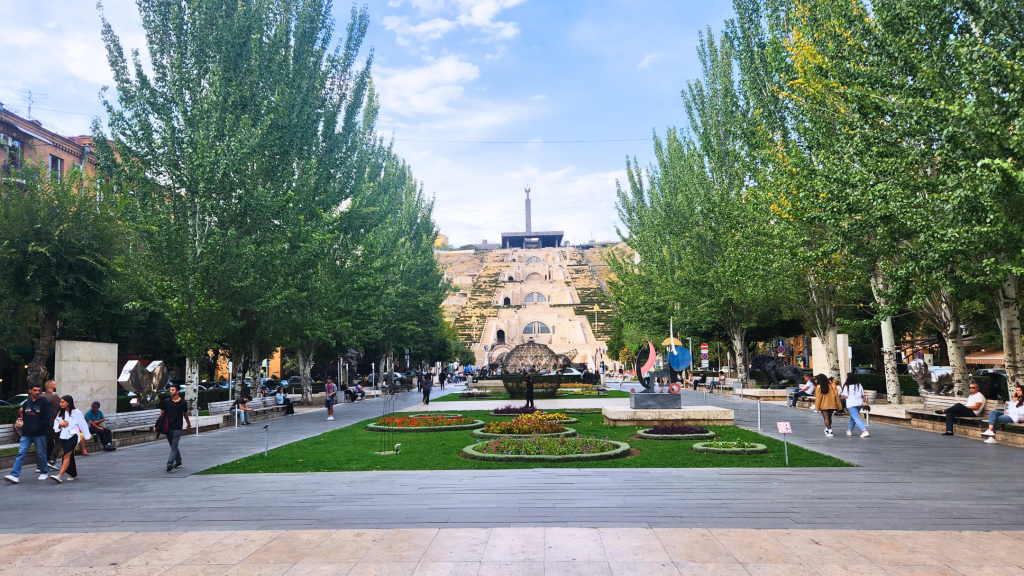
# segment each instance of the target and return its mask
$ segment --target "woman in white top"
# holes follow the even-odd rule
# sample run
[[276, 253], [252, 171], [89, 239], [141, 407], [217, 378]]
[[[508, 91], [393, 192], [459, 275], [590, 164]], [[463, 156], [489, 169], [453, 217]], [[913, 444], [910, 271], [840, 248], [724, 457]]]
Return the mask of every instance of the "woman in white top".
[[850, 416], [847, 435], [851, 436], [855, 424], [862, 430], [861, 437], [868, 437], [869, 434], [860, 416], [861, 409], [864, 404], [864, 390], [855, 373], [849, 373], [845, 383], [842, 388], [841, 395], [846, 401], [846, 406]]
[[1005, 410], [994, 410], [989, 413], [989, 429], [981, 433], [984, 436], [988, 436], [984, 443], [996, 443], [994, 429], [997, 424], [1015, 424], [1024, 423], [1024, 385], [1018, 384], [1015, 389], [1013, 397], [1006, 405]]
[[78, 476], [74, 453], [75, 449], [79, 442], [80, 436], [87, 440], [91, 439], [92, 435], [81, 411], [75, 408], [72, 396], [66, 395], [61, 398], [59, 403], [60, 409], [54, 421], [53, 430], [59, 434], [63, 450], [63, 456], [62, 465], [58, 474], [49, 477], [57, 483], [62, 483], [62, 476], [67, 472], [69, 480], [74, 480]]

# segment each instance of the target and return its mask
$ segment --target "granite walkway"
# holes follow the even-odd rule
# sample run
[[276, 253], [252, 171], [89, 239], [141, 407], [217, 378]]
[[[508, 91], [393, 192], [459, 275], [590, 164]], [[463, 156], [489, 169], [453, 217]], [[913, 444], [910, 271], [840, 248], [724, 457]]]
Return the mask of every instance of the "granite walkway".
[[723, 529], [551, 528], [543, 528], [242, 531], [208, 531], [86, 534], [0, 535], [0, 575], [35, 576], [65, 575], [114, 576], [678, 576], [846, 576], [905, 575], [1012, 576], [1024, 574], [1024, 561], [1019, 552], [1024, 543], [1021, 532], [913, 532], [822, 530], [818, 531]]
[[[240, 430], [224, 430], [182, 439], [185, 467], [170, 473], [163, 471], [168, 447], [163, 443], [143, 445], [80, 459], [81, 479], [62, 485], [37, 481], [27, 470], [21, 485], [0, 485], [0, 532], [138, 532], [321, 529], [548, 527], [770, 528], [779, 529], [1024, 530], [1019, 482], [1024, 456], [1020, 449], [893, 426], [873, 425], [870, 439], [844, 436], [846, 419], [836, 419], [834, 439], [823, 436], [820, 414], [780, 406], [762, 405], [762, 428], [773, 437], [776, 420], [792, 422], [791, 442], [847, 460], [858, 467], [835, 469], [562, 469], [324, 473], [258, 475], [193, 475], [210, 466], [262, 451], [264, 444], [263, 422]], [[380, 414], [380, 399], [339, 406], [334, 422], [324, 422], [324, 410], [271, 421], [269, 437], [271, 448]], [[736, 410], [737, 424], [750, 428], [757, 427], [756, 403], [716, 394], [705, 401]], [[685, 404], [704, 404], [702, 392], [684, 391]], [[398, 401], [398, 409], [415, 406], [420, 400], [415, 392]], [[458, 409], [471, 409], [475, 403], [461, 402]]]

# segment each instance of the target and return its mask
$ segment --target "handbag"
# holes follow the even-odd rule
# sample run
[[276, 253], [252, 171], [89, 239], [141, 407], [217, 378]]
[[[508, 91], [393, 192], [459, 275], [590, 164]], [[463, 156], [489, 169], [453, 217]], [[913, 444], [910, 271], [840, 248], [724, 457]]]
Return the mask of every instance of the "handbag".
[[869, 404], [863, 404], [861, 407], [861, 411], [866, 412], [870, 412], [871, 410], [871, 408]]
[[24, 424], [23, 417], [19, 415], [16, 419], [14, 423], [14, 429], [16, 433], [20, 436], [22, 436], [22, 432]]

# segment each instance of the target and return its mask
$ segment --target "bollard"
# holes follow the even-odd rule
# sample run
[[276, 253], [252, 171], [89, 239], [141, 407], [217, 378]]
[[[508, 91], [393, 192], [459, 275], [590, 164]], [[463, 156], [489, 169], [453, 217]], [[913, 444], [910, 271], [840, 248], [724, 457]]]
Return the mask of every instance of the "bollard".
[[704, 392], [704, 404], [707, 405], [707, 392]]
[[265, 432], [265, 456], [266, 458], [268, 454], [269, 444], [269, 425], [271, 424], [266, 424], [263, 428]]
[[757, 401], [757, 410], [758, 430], [761, 431], [761, 401], [759, 398]]

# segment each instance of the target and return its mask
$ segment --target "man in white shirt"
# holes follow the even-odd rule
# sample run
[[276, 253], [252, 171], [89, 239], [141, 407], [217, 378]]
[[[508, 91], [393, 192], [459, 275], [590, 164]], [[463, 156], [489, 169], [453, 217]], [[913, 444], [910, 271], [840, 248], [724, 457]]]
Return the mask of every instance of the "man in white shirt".
[[814, 397], [814, 382], [810, 374], [804, 374], [805, 381], [803, 385], [801, 386], [794, 392], [791, 407], [796, 407], [797, 399], [801, 397]]
[[980, 393], [978, 384], [972, 382], [969, 386], [970, 394], [967, 399], [966, 404], [961, 403], [957, 403], [945, 410], [936, 410], [935, 413], [940, 415], [944, 414], [946, 417], [946, 430], [943, 436], [952, 436], [954, 419], [960, 417], [970, 417], [979, 416], [984, 408], [986, 398]]

